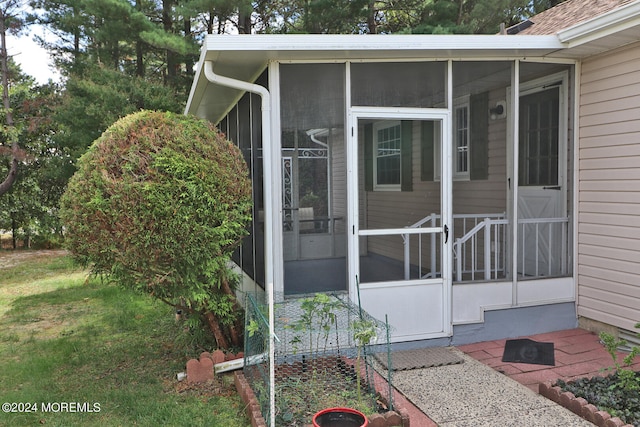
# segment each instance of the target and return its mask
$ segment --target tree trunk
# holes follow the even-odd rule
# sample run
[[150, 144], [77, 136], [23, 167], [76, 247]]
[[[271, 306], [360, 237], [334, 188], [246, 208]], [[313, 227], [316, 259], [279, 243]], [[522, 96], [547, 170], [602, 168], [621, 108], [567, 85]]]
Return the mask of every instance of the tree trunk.
[[[190, 76], [190, 80], [194, 77], [194, 69], [195, 65], [191, 54], [187, 54], [185, 57], [185, 62], [186, 76]], [[191, 17], [183, 17], [183, 29], [184, 33], [187, 38], [193, 39], [191, 25]]]
[[230, 346], [228, 341], [220, 327], [218, 320], [212, 312], [208, 311], [209, 312], [204, 313], [205, 318], [209, 327], [213, 334], [216, 340], [218, 347], [224, 349], [228, 349]]
[[370, 34], [377, 34], [377, 26], [375, 20], [375, 3], [374, 1], [370, 1], [368, 7], [367, 25]]
[[250, 11], [248, 12], [244, 9], [246, 5], [240, 4], [238, 7], [238, 26], [237, 24], [239, 34], [251, 34], [251, 20]]
[[[166, 60], [166, 69], [167, 75], [165, 83], [170, 86], [176, 86], [177, 82], [177, 74], [178, 62], [176, 53], [168, 49], [165, 50]], [[163, 11], [162, 15], [163, 27], [168, 34], [172, 34], [174, 29], [173, 18], [172, 14], [173, 10], [173, 0], [163, 0]]]
[[0, 183], [0, 196], [6, 193], [17, 179], [18, 169], [18, 156], [19, 152], [18, 137], [14, 125], [12, 112], [10, 106], [10, 102], [8, 90], [8, 55], [6, 47], [6, 18], [5, 11], [0, 8], [0, 57], [2, 77], [3, 95], [2, 93], [3, 102], [6, 118], [6, 125], [9, 137], [8, 138], [11, 143], [11, 159], [8, 174], [2, 183]]
[[[143, 42], [138, 38], [135, 43], [136, 51], [136, 76], [144, 79], [145, 73], [144, 63], [143, 48]], [[136, 10], [142, 12], [142, 8], [139, 1], [137, 1], [135, 6]]]
[[459, 7], [458, 15], [456, 24], [459, 26], [463, 21], [464, 4], [465, 2], [464, 0], [460, 0]]
[[15, 219], [12, 218], [12, 246], [15, 251], [17, 248], [17, 235], [16, 237], [17, 231], [17, 225]]
[[[233, 345], [238, 347], [242, 345], [241, 335], [240, 330], [241, 332], [244, 326], [240, 320], [241, 319], [236, 319], [233, 325], [229, 326], [229, 332]], [[229, 284], [228, 280], [226, 278], [222, 280], [221, 288], [224, 293], [228, 295], [232, 298], [234, 307], [234, 311], [238, 312], [242, 312], [242, 308], [238, 302], [235, 293]]]

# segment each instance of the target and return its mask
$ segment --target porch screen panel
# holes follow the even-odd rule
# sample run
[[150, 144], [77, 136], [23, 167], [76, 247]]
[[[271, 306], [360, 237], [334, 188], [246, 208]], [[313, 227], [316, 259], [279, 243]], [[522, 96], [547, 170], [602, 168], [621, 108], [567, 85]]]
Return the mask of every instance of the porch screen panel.
[[[441, 233], [427, 232], [426, 228], [441, 227], [441, 183], [437, 181], [426, 182], [421, 180], [422, 172], [418, 166], [424, 160], [425, 152], [440, 151], [442, 130], [441, 122], [433, 120], [410, 120], [362, 119], [358, 122], [359, 149], [359, 229], [368, 234], [359, 238], [360, 283], [385, 282], [396, 282], [414, 280], [441, 278], [441, 252], [442, 240]], [[388, 164], [388, 157], [401, 156], [391, 166], [389, 171], [382, 170]], [[387, 177], [398, 168], [402, 169], [390, 184]], [[414, 164], [406, 172], [408, 162]], [[397, 232], [406, 228], [410, 233]], [[431, 155], [429, 162], [435, 161]]]
[[280, 171], [282, 175], [283, 249], [286, 294], [346, 290], [346, 157], [344, 124], [345, 116], [345, 64], [317, 64], [280, 64], [280, 111], [281, 121], [282, 163]]
[[219, 125], [219, 129], [240, 148], [249, 171], [252, 182], [252, 192], [253, 204], [252, 221], [248, 228], [249, 234], [243, 239], [242, 244], [233, 254], [233, 260], [241, 267], [245, 274], [253, 279], [258, 284], [264, 288], [264, 251], [263, 176], [262, 155], [260, 98], [254, 94], [246, 93], [232, 110]]
[[468, 282], [510, 280], [511, 276], [511, 222], [508, 216], [508, 202], [509, 182], [507, 153], [509, 152], [507, 132], [509, 114], [507, 110], [508, 88], [512, 86], [511, 75], [514, 61], [455, 61], [453, 65], [452, 148], [452, 168], [453, 182], [452, 189], [453, 225], [452, 229], [454, 246], [453, 273], [454, 282]]
[[352, 105], [361, 106], [402, 107], [413, 107], [432, 108], [445, 106], [446, 62], [416, 62], [386, 63], [351, 63], [351, 87]]
[[519, 104], [520, 108], [519, 125], [517, 225], [518, 240], [517, 255], [517, 272], [520, 279], [531, 279], [572, 275], [572, 229], [571, 225], [572, 199], [572, 184], [571, 121], [572, 67], [567, 65], [525, 62], [521, 64]]

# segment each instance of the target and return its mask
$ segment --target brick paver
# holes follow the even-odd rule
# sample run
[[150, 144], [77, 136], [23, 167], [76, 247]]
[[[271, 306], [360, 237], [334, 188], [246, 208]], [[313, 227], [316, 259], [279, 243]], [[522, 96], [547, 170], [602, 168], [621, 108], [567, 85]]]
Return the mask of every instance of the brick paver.
[[[506, 363], [501, 360], [506, 340], [490, 341], [460, 346], [458, 348], [470, 356], [536, 391], [540, 383], [559, 379], [570, 380], [579, 377], [590, 377], [598, 375], [606, 375], [605, 369], [613, 365], [611, 357], [606, 351], [597, 334], [579, 328], [517, 338], [527, 338], [540, 342], [554, 342], [555, 366], [550, 366], [521, 363]], [[640, 355], [632, 367], [636, 369], [640, 368]], [[624, 357], [625, 353], [619, 353], [618, 357]]]

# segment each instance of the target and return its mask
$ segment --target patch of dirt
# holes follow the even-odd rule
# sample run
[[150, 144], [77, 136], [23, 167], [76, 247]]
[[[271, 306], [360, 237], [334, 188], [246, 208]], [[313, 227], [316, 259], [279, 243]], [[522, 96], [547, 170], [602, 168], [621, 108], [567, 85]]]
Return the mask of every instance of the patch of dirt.
[[[4, 337], [10, 336], [12, 340], [23, 340], [34, 336], [40, 339], [49, 339], [72, 334], [79, 318], [90, 308], [90, 301], [86, 300], [84, 302], [57, 305], [40, 304], [30, 308], [25, 312], [15, 313], [8, 318], [0, 317], [0, 326]], [[51, 259], [63, 256], [69, 252], [65, 250], [0, 250], [0, 270], [22, 265], [39, 260]], [[32, 283], [28, 282], [12, 284], [0, 288], [0, 299], [7, 298], [11, 301], [16, 298], [28, 296], [50, 290], [45, 285], [34, 287]], [[0, 315], [10, 311], [11, 306], [7, 306], [0, 309]], [[68, 279], [76, 275], [83, 277], [85, 272], [78, 272], [67, 275]]]
[[237, 394], [232, 378], [230, 376], [218, 375], [212, 380], [210, 380], [203, 383], [190, 383], [186, 380], [178, 381], [177, 379], [169, 380], [165, 380], [165, 391], [172, 392], [179, 394], [185, 394], [194, 395], [202, 397], [207, 397], [224, 396], [228, 397]]
[[73, 334], [78, 325], [78, 321], [90, 308], [87, 300], [78, 304], [52, 305], [39, 305], [30, 310], [17, 318], [9, 319], [0, 323], [4, 335], [10, 334], [17, 338], [21, 341], [30, 337], [36, 337], [42, 340], [50, 339]]
[[37, 258], [46, 258], [62, 256], [68, 252], [62, 249], [58, 250], [0, 250], [0, 269], [8, 268], [19, 265]]

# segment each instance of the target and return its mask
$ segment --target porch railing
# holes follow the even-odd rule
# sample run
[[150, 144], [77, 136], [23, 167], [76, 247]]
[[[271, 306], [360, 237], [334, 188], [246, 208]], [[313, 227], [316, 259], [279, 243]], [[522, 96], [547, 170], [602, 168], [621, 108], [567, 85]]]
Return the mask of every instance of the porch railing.
[[[483, 214], [453, 214], [454, 225], [451, 232], [454, 239], [454, 255], [459, 254], [456, 259], [460, 259], [461, 262], [466, 259], [466, 241], [477, 246], [477, 239], [468, 234], [472, 230], [476, 230], [474, 234], [478, 232], [478, 226], [482, 224], [486, 220], [504, 220], [506, 215], [503, 211], [503, 213]], [[429, 236], [430, 242], [430, 261], [429, 272], [425, 274], [420, 273], [420, 278], [424, 278], [437, 277], [439, 274], [436, 255], [437, 253], [436, 241], [437, 237], [434, 233]], [[411, 264], [411, 247], [410, 234], [403, 234], [404, 253], [404, 270], [405, 280], [410, 280]], [[441, 218], [439, 214], [434, 213], [405, 228], [437, 227]], [[423, 272], [423, 239], [422, 234], [418, 234], [418, 254], [417, 258], [418, 262], [417, 268], [419, 272]], [[504, 232], [500, 232], [500, 238], [504, 240]], [[502, 242], [498, 247], [505, 248]], [[456, 242], [461, 239], [465, 240], [460, 243]], [[457, 239], [455, 235], [462, 235]], [[456, 245], [460, 247], [456, 251]]]
[[556, 276], [565, 276], [569, 270], [568, 265], [569, 217], [559, 217], [557, 218], [542, 218], [520, 219], [518, 223], [519, 246], [518, 255], [518, 274], [523, 277]]
[[[500, 273], [504, 273], [506, 253], [506, 229], [508, 222], [503, 213], [501, 217], [495, 216], [494, 219], [488, 216], [461, 237], [455, 240], [453, 247], [455, 266], [455, 281], [463, 281], [463, 274], [468, 274], [471, 280], [476, 280], [476, 274], [483, 274], [483, 279], [486, 280], [496, 279]], [[483, 237], [482, 254], [479, 253], [480, 236]], [[481, 254], [483, 259], [482, 268], [478, 264]], [[467, 263], [467, 256], [471, 258], [469, 263]]]
[[[454, 280], [459, 282], [465, 280], [490, 280], [499, 278], [501, 274], [506, 276], [508, 223], [505, 212], [492, 214], [471, 214], [453, 215], [454, 225], [452, 229], [454, 264]], [[520, 219], [518, 223], [519, 243], [518, 258], [518, 274], [523, 277], [532, 277], [566, 275], [568, 271], [568, 235], [569, 217], [543, 218]], [[423, 275], [423, 243], [422, 234], [417, 234], [418, 243], [417, 270], [422, 278], [436, 277], [440, 274], [437, 261], [437, 234], [430, 234], [430, 243], [429, 271]], [[404, 279], [409, 281], [412, 269], [411, 258], [411, 233], [402, 234], [404, 247]], [[434, 213], [406, 228], [437, 227], [441, 216]]]

